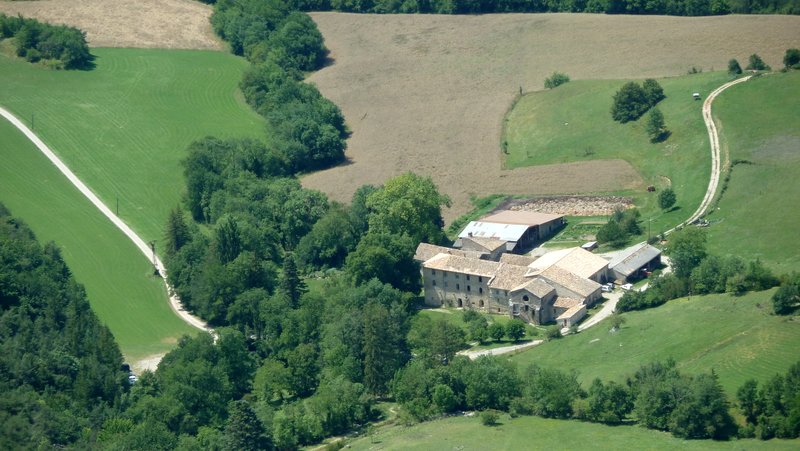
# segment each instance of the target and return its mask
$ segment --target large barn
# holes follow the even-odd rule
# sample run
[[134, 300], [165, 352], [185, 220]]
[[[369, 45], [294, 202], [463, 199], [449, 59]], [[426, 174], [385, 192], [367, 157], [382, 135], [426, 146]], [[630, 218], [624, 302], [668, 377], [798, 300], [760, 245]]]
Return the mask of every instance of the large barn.
[[505, 244], [502, 252], [514, 252], [521, 253], [535, 246], [555, 234], [565, 223], [563, 215], [555, 215], [535, 212], [504, 210], [476, 221], [471, 221], [461, 232], [454, 245], [458, 249], [472, 246], [474, 241], [484, 242], [489, 241], [496, 250], [498, 242]]

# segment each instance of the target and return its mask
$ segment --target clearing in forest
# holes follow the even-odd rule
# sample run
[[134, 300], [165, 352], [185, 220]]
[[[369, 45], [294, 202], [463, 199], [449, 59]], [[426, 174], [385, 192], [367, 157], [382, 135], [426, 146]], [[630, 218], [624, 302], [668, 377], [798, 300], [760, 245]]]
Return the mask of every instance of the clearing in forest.
[[597, 160], [502, 170], [501, 133], [503, 117], [520, 91], [542, 90], [544, 79], [554, 71], [565, 72], [574, 79], [621, 79], [684, 75], [693, 65], [706, 71], [725, 68], [730, 57], [745, 61], [750, 54], [757, 53], [768, 63], [778, 68], [785, 48], [800, 46], [800, 16], [729, 16], [694, 18], [654, 16], [619, 16], [584, 14], [559, 14], [455, 16], [417, 15], [366, 15], [317, 12], [313, 15], [331, 51], [332, 64], [309, 77], [325, 95], [341, 107], [353, 132], [346, 152], [352, 163], [303, 177], [304, 185], [324, 191], [337, 200], [348, 201], [355, 189], [365, 183], [378, 184], [406, 170], [432, 176], [442, 191], [452, 198], [455, 205], [444, 213], [448, 222], [471, 208], [469, 197], [496, 193], [519, 194], [552, 194], [621, 191], [644, 188], [643, 178], [629, 163], [619, 160]]
[[34, 1], [0, 1], [0, 11], [10, 15], [19, 14], [51, 23], [71, 25], [87, 32], [87, 39], [91, 47], [120, 47], [220, 50], [226, 47], [213, 33], [209, 20], [212, 10], [211, 6], [190, 0], [148, 0], [128, 1], [106, 0], [36, 0]]

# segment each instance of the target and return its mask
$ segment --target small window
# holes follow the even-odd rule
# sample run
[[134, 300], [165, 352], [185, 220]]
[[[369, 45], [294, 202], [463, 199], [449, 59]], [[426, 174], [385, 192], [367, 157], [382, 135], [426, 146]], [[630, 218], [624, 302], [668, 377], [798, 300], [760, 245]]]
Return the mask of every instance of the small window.
[[458, 279], [459, 279], [459, 274], [455, 274], [455, 278]]
[[482, 276], [479, 276], [478, 281], [481, 282], [482, 282]]
[[470, 280], [470, 275], [466, 275], [466, 280], [470, 281], [468, 280]]
[[467, 291], [470, 292], [471, 290], [471, 288], [468, 284], [467, 289]]
[[456, 284], [456, 290], [460, 290], [460, 284]]
[[434, 280], [432, 280], [432, 285], [435, 286], [436, 286], [436, 281]]
[[431, 275], [434, 276], [436, 275], [436, 271], [432, 269], [430, 272]]
[[523, 299], [524, 302], [529, 302], [529, 297], [526, 295], [524, 295], [522, 299]]
[[524, 309], [527, 313], [529, 311], [529, 307], [528, 305], [524, 305]]
[[479, 306], [482, 307], [484, 307], [484, 301], [482, 300], [479, 301]]
[[448, 273], [446, 272], [444, 272], [443, 275], [444, 278], [447, 278]]
[[479, 293], [482, 294], [483, 294], [483, 288], [481, 287], [479, 287]]

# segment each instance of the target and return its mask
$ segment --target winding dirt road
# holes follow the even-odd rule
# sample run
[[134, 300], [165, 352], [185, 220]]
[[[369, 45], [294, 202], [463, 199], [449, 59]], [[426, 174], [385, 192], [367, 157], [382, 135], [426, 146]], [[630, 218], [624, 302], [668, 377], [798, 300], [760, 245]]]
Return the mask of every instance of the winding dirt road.
[[732, 86], [749, 80], [753, 76], [751, 75], [728, 82], [714, 90], [704, 101], [702, 111], [704, 121], [707, 128], [709, 137], [712, 157], [712, 167], [710, 179], [707, 191], [698, 209], [684, 222], [665, 233], [668, 234], [679, 228], [691, 223], [703, 216], [714, 199], [719, 182], [721, 169], [721, 163], [719, 139], [717, 129], [712, 116], [711, 107], [713, 102], [720, 93]]
[[0, 107], [0, 114], [23, 133], [59, 170], [69, 181], [119, 229], [125, 234], [150, 261], [154, 261], [160, 277], [163, 279], [169, 293], [169, 300], [172, 310], [184, 321], [191, 326], [210, 333], [214, 333], [204, 321], [186, 311], [183, 307], [180, 300], [168, 282], [165, 268], [159, 257], [153, 253], [149, 245], [140, 237], [123, 221], [112, 212], [55, 154], [51, 149], [20, 120], [4, 108]]

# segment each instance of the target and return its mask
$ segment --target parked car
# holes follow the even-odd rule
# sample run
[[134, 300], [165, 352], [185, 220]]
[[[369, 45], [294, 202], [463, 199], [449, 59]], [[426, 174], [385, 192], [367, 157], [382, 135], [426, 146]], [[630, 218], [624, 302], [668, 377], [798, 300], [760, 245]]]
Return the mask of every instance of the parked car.
[[621, 285], [621, 287], [624, 290], [631, 290], [633, 288], [633, 284], [629, 283], [628, 283]]
[[614, 287], [613, 283], [607, 283], [601, 286], [601, 291], [604, 292], [612, 292], [614, 288]]

